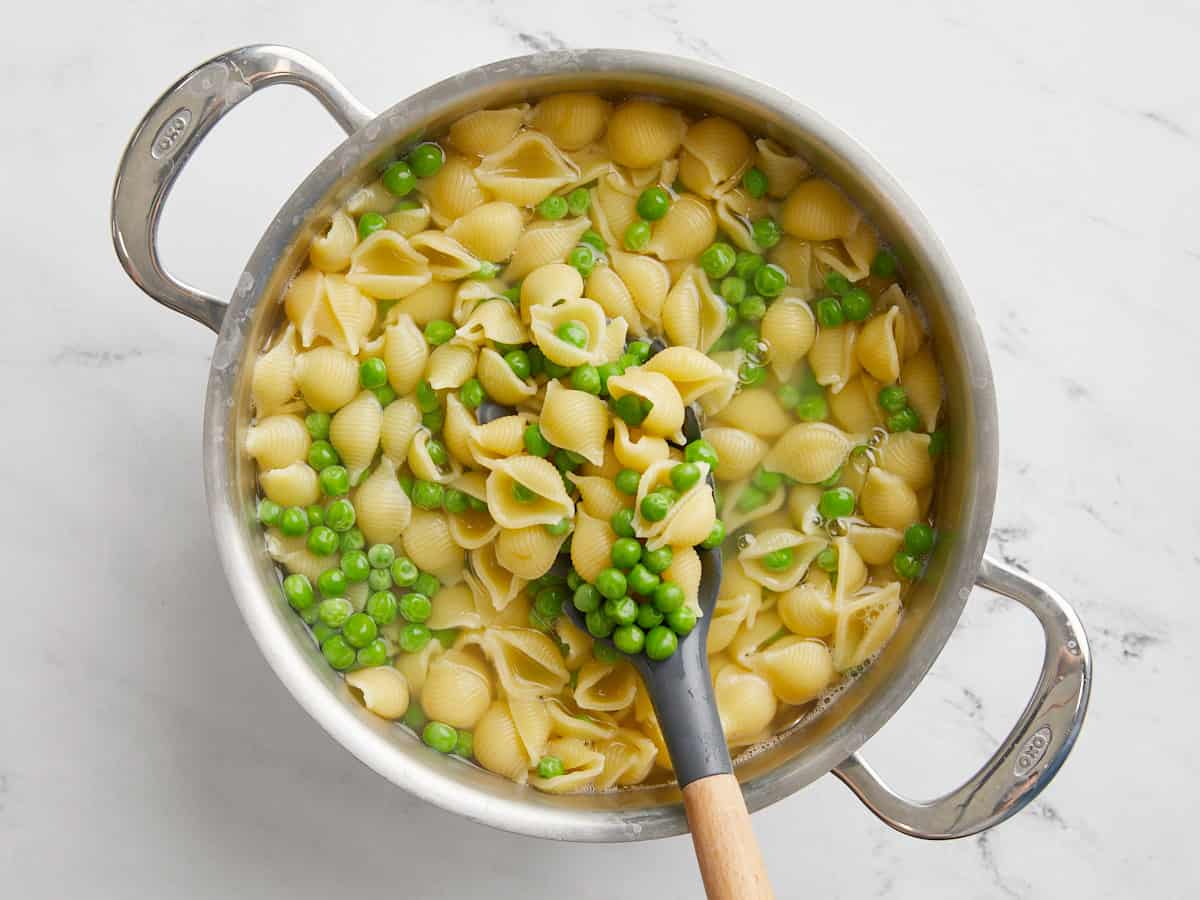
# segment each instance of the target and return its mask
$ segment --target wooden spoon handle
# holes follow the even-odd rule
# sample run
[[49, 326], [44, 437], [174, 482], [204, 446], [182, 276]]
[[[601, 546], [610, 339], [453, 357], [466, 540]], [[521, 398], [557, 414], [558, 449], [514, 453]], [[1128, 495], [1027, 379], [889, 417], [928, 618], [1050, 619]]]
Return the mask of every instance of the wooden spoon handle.
[[692, 782], [683, 789], [684, 804], [707, 897], [711, 900], [773, 900], [774, 896], [738, 782], [732, 773], [707, 776]]

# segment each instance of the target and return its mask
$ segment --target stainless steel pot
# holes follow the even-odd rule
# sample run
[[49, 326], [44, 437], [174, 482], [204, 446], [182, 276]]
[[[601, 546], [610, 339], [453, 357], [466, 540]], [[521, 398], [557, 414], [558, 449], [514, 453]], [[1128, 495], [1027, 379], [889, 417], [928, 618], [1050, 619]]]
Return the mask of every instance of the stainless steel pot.
[[[212, 523], [225, 571], [244, 618], [272, 668], [308, 713], [360, 760], [397, 785], [445, 809], [496, 827], [533, 836], [582, 841], [629, 841], [669, 836], [687, 829], [675, 787], [584, 796], [548, 796], [427, 750], [411, 736], [363, 711], [325, 661], [283, 599], [254, 514], [254, 467], [240, 449], [250, 416], [249, 387], [252, 362], [279, 319], [281, 287], [303, 258], [314, 231], [353, 190], [370, 178], [386, 155], [476, 109], [570, 89], [650, 93], [723, 114], [795, 148], [848, 192], [898, 250], [929, 319], [946, 384], [950, 450], [936, 512], [941, 538], [926, 579], [911, 592], [901, 627], [880, 658], [825, 714], [736, 766], [750, 810], [763, 808], [832, 770], [886, 823], [913, 836], [940, 839], [971, 835], [1013, 816], [1048, 784], [1071, 750], [1085, 715], [1092, 676], [1087, 638], [1073, 610], [1050, 587], [983, 556], [992, 514], [997, 475], [997, 415], [989, 362], [967, 294], [926, 220], [886, 172], [856, 143], [808, 109], [769, 87], [710, 66], [659, 54], [610, 50], [549, 52], [490, 64], [443, 81], [374, 116], [313, 59], [288, 47], [257, 45], [220, 55], [187, 74], [158, 100], [138, 126], [121, 161], [114, 189], [112, 227], [116, 252], [131, 278], [153, 299], [217, 331], [204, 417], [204, 469]], [[156, 231], [164, 199], [192, 152], [218, 120], [253, 92], [278, 83], [296, 84], [314, 96], [349, 135], [302, 183], [266, 229], [228, 303], [181, 283], [163, 269], [156, 250]], [[908, 697], [944, 647], [975, 584], [1003, 594], [1028, 608], [1043, 626], [1046, 644], [1042, 670], [1028, 706], [992, 758], [967, 783], [928, 803], [897, 796], [857, 753]]]

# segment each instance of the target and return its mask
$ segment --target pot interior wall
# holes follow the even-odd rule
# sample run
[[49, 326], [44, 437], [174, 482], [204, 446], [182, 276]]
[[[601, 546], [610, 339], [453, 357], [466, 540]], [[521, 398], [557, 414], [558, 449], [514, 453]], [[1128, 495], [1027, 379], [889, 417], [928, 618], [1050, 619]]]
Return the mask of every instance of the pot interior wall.
[[[990, 377], [972, 312], [939, 247], [897, 189], [870, 158], [846, 141], [836, 148], [818, 132], [831, 133], [812, 113], [765, 89], [748, 82], [699, 66], [707, 84], [667, 74], [664, 62], [641, 71], [602, 71], [602, 67], [534, 74], [527, 60], [499, 63], [423, 92], [383, 114], [338, 151], [305, 184], [322, 188], [306, 206], [285, 208], [267, 235], [289, 232], [273, 251], [278, 262], [246, 302], [245, 315], [235, 328], [246, 339], [233, 348], [236, 358], [223, 425], [226, 434], [237, 439], [224, 441], [227, 499], [237, 513], [238, 539], [254, 570], [253, 603], [266, 604], [308, 669], [378, 741], [386, 742], [399, 760], [460, 791], [473, 791], [521, 816], [513, 830], [559, 835], [524, 824], [551, 810], [591, 815], [609, 826], [602, 836], [565, 831], [563, 836], [615, 840], [661, 836], [683, 830], [675, 787], [564, 797], [545, 795], [424, 749], [406, 731], [377, 719], [359, 707], [280, 596], [276, 574], [254, 519], [254, 465], [238, 451], [250, 417], [249, 376], [254, 356], [280, 322], [282, 288], [304, 258], [308, 240], [351, 191], [370, 180], [396, 152], [427, 135], [437, 135], [456, 118], [474, 109], [523, 101], [560, 90], [593, 90], [613, 95], [650, 94], [736, 119], [753, 133], [764, 134], [794, 148], [853, 197], [902, 258], [906, 283], [926, 314], [945, 381], [949, 447], [935, 506], [940, 537], [927, 577], [909, 593], [900, 630], [875, 663], [826, 713], [740, 762], [737, 770], [752, 808], [762, 807], [822, 775], [861, 745], [886, 720], [926, 672], [959, 616], [978, 563], [989, 524], [995, 466]], [[263, 262], [265, 238], [250, 266]], [[345, 159], [357, 156], [357, 164], [346, 167]]]

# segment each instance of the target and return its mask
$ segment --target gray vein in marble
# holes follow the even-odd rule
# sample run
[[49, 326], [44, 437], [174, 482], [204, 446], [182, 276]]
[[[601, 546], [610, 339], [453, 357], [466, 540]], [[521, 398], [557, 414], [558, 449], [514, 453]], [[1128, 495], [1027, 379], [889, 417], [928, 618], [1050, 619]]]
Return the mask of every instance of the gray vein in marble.
[[1007, 564], [1026, 573], [1030, 572], [1030, 560], [1023, 554], [1019, 553], [1013, 548], [1013, 544], [1023, 544], [1031, 538], [1031, 532], [1027, 527], [1019, 526], [997, 526], [992, 528], [990, 536], [997, 548], [1002, 560]]
[[1168, 132], [1176, 136], [1185, 138], [1190, 140], [1192, 136], [1189, 131], [1172, 119], [1159, 112], [1152, 110], [1142, 110], [1137, 113], [1143, 119], [1159, 126]]
[[1019, 890], [1008, 882], [1001, 870], [993, 849], [991, 845], [991, 836], [987, 833], [983, 833], [977, 837], [975, 842], [979, 852], [981, 862], [984, 868], [990, 876], [995, 886], [1007, 896], [1020, 900], [1025, 894], [1024, 890]]
[[568, 44], [552, 33], [545, 31], [534, 33], [516, 31], [515, 37], [519, 43], [533, 51], [538, 52], [567, 49]]
[[984, 703], [982, 697], [968, 687], [959, 686], [960, 694], [958, 698], [946, 698], [945, 703], [954, 709], [964, 714], [969, 723], [986, 741], [989, 746], [995, 745], [997, 741], [984, 724]]
[[652, 4], [648, 9], [654, 18], [670, 28], [673, 38], [683, 48], [701, 59], [712, 62], [724, 62], [724, 58], [718, 50], [704, 38], [685, 30], [675, 3]]
[[69, 346], [63, 348], [49, 360], [49, 364], [55, 366], [74, 366], [86, 368], [109, 368], [124, 362], [144, 356], [143, 351], [137, 348], [131, 348], [120, 350], [109, 350], [87, 347]]
[[1106, 649], [1114, 645], [1120, 648], [1120, 660], [1139, 662], [1143, 660], [1148, 650], [1167, 644], [1165, 637], [1140, 630], [1119, 631], [1102, 625], [1093, 625], [1088, 630], [1095, 643]]

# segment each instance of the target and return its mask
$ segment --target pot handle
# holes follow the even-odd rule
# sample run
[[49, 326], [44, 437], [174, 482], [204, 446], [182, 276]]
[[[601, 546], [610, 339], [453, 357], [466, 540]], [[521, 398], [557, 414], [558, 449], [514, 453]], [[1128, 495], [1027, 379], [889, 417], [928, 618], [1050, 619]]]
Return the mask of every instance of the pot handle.
[[1087, 708], [1092, 678], [1092, 666], [1086, 633], [1072, 608], [1050, 587], [1014, 569], [985, 557], [975, 583], [1027, 606], [1043, 626], [1046, 644], [1042, 671], [1035, 690], [1020, 719], [988, 762], [961, 787], [930, 802], [914, 802], [895, 793], [857, 753], [832, 770], [884, 823], [911, 836], [935, 840], [965, 837], [995, 826], [1017, 813], [1047, 786], [1069, 754], [1080, 731]]
[[347, 133], [352, 134], [374, 117], [324, 67], [305, 54], [286, 46], [250, 45], [221, 54], [191, 71], [166, 91], [148, 111], [130, 139], [119, 166], [113, 193], [111, 225], [115, 250], [122, 265], [136, 285], [158, 302], [219, 332], [227, 303], [176, 280], [163, 268], [158, 252], [157, 231], [164, 201], [187, 160], [212, 127], [233, 108], [259, 89], [281, 83], [296, 85], [313, 95]]

